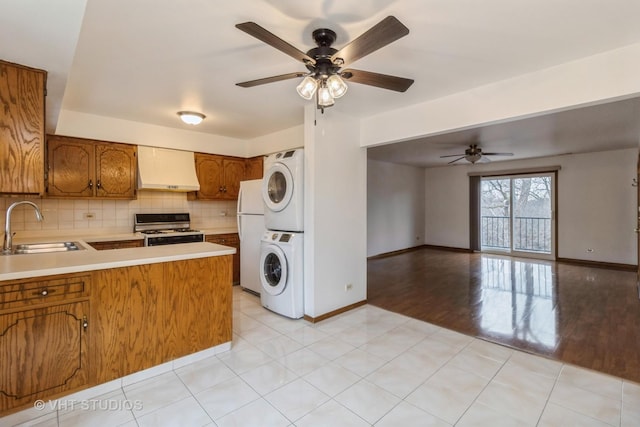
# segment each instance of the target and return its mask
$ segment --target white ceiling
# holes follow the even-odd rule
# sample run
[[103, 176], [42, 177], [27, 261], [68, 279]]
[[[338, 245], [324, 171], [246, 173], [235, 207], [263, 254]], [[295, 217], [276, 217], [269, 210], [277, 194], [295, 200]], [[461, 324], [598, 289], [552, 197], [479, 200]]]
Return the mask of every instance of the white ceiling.
[[[250, 88], [239, 88], [234, 83], [306, 69], [302, 64], [235, 28], [235, 24], [252, 20], [305, 52], [312, 47], [311, 31], [320, 27], [332, 28], [339, 35], [335, 47], [340, 48], [388, 15], [394, 15], [410, 29], [409, 35], [353, 64], [354, 68], [411, 78], [416, 82], [405, 94], [352, 83], [346, 96], [337, 101], [352, 115], [364, 117], [418, 103], [631, 44], [640, 42], [640, 1], [634, 0], [330, 0], [302, 2], [298, 0], [173, 1], [163, 0], [0, 0], [0, 58], [49, 70], [48, 131], [54, 131], [59, 110], [68, 110], [191, 130], [177, 120], [177, 110], [199, 110], [208, 117], [196, 131], [237, 138], [250, 139], [301, 124], [305, 102], [295, 93], [296, 79]], [[511, 151], [526, 157], [575, 151], [577, 141], [597, 150], [604, 131], [614, 136], [619, 147], [638, 145], [638, 107], [633, 101], [609, 108], [582, 111], [589, 116], [561, 115], [435, 137], [426, 144], [438, 148], [415, 164], [427, 165], [440, 155], [453, 154], [477, 138], [488, 151]], [[372, 156], [403, 161], [389, 146], [372, 150]], [[410, 153], [416, 150], [417, 143], [392, 146]], [[450, 147], [440, 142], [460, 144]]]
[[[444, 166], [458, 157], [444, 159], [439, 156], [462, 154], [470, 144], [476, 144], [482, 148], [483, 152], [506, 153], [513, 153], [513, 156], [487, 156], [491, 162], [560, 155], [603, 151], [637, 147], [640, 143], [640, 97], [628, 99], [518, 120], [422, 138], [409, 141], [369, 148], [368, 157], [372, 159], [422, 167]], [[458, 160], [455, 165], [469, 165], [465, 160]]]

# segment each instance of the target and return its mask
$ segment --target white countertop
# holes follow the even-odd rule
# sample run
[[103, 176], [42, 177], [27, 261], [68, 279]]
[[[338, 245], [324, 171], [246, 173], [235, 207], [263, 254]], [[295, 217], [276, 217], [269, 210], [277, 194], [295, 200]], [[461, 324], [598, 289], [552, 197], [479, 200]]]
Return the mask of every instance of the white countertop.
[[[71, 240], [79, 243], [86, 248], [85, 250], [40, 254], [6, 255], [0, 255], [0, 281], [89, 271], [139, 265], [234, 254], [236, 250], [231, 247], [205, 242], [135, 248], [118, 249], [97, 251], [89, 246], [81, 239], [63, 239], [66, 241]], [[48, 241], [56, 241], [49, 237]]]

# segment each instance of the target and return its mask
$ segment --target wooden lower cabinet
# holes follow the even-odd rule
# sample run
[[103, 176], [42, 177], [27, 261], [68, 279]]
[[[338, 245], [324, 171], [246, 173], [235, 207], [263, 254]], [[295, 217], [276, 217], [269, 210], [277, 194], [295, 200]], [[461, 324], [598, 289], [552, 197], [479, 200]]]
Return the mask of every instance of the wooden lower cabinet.
[[202, 350], [231, 341], [232, 294], [231, 283], [231, 255], [137, 266], [98, 271], [94, 273], [94, 290], [92, 294], [92, 314], [95, 325], [92, 335], [93, 361], [92, 365], [95, 383], [105, 382]]
[[45, 278], [0, 282], [0, 379], [0, 416], [6, 411], [26, 405], [38, 399], [75, 390], [86, 385], [90, 381], [89, 363], [90, 357], [89, 336], [90, 332], [89, 323], [90, 314], [88, 297], [90, 286], [90, 276], [67, 275]]
[[164, 264], [146, 264], [129, 267], [95, 271], [93, 275], [94, 288], [92, 294], [92, 346], [94, 350], [92, 363], [93, 377], [96, 383], [103, 383], [161, 363], [161, 353], [158, 333], [160, 329], [157, 305], [159, 301], [158, 296], [164, 284], [163, 280]]
[[163, 313], [162, 320], [165, 361], [184, 356], [231, 340], [232, 295], [231, 280], [231, 255], [226, 255], [217, 262], [212, 263], [207, 258], [174, 262], [165, 270], [164, 277], [167, 284], [164, 288], [163, 297]]
[[134, 239], [132, 240], [109, 241], [93, 242], [87, 242], [90, 246], [97, 250], [104, 250], [119, 249], [132, 248], [143, 247], [145, 242], [141, 239]]
[[88, 380], [88, 343], [87, 334], [89, 311], [89, 302], [78, 302], [0, 315], [0, 357], [3, 361], [0, 365], [0, 411], [23, 405], [48, 396], [77, 388], [86, 384]]
[[210, 243], [214, 243], [227, 246], [233, 247], [236, 249], [236, 253], [233, 256], [233, 284], [240, 284], [240, 244], [239, 235], [236, 233], [230, 233], [226, 234], [221, 234], [205, 235], [205, 241]]
[[0, 282], [0, 417], [16, 410], [30, 408], [37, 399], [51, 399], [112, 380], [230, 341], [232, 337], [232, 255], [212, 257], [126, 267], [33, 279]]

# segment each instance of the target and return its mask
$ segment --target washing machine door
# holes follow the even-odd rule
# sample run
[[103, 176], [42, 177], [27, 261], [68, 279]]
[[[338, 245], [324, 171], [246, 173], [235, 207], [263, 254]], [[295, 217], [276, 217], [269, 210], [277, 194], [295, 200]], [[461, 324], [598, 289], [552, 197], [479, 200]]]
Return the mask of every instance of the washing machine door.
[[273, 244], [269, 244], [264, 247], [261, 254], [260, 264], [261, 272], [260, 276], [263, 290], [269, 294], [275, 296], [281, 294], [285, 289], [287, 281], [288, 269], [286, 257], [281, 248]]
[[282, 210], [288, 205], [292, 198], [294, 182], [293, 177], [289, 169], [283, 164], [278, 162], [273, 164], [265, 173], [263, 181], [262, 193], [265, 204], [271, 211], [278, 212]]

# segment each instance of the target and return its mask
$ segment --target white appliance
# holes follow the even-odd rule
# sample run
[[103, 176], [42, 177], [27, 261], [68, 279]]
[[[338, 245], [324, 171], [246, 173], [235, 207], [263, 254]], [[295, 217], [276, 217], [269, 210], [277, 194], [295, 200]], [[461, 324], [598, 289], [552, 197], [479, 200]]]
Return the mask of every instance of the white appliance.
[[265, 230], [264, 211], [264, 205], [261, 194], [262, 179], [254, 180], [240, 182], [240, 187], [237, 206], [237, 216], [238, 232], [240, 240], [240, 284], [243, 289], [259, 294], [261, 290], [261, 284], [259, 274], [260, 246], [261, 239]]
[[265, 174], [263, 179], [262, 194], [265, 206], [265, 224], [267, 229], [298, 232], [303, 232], [304, 176], [304, 150], [300, 148], [293, 150], [271, 154], [265, 158], [264, 165]]
[[261, 243], [260, 268], [261, 272], [260, 277], [262, 286], [261, 297], [261, 302], [264, 307], [274, 312], [290, 318], [297, 319], [303, 317], [304, 313], [303, 260], [303, 233], [268, 231], [264, 233]]
[[134, 214], [134, 232], [139, 232], [144, 234], [144, 246], [153, 246], [197, 242], [205, 242], [203, 231], [191, 229], [190, 224], [190, 213], [156, 213], [154, 214]]
[[143, 189], [186, 192], [193, 191], [197, 191], [201, 188], [196, 174], [195, 165], [195, 157], [193, 152], [144, 146], [138, 146], [138, 189]]

